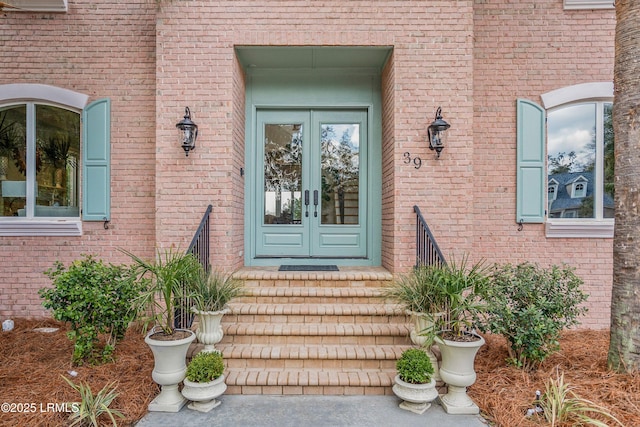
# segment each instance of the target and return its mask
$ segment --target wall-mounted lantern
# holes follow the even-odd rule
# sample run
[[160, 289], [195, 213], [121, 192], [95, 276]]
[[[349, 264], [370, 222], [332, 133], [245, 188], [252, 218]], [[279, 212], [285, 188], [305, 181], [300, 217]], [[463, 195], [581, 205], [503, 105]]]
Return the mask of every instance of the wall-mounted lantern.
[[429, 125], [428, 129], [429, 147], [431, 150], [435, 150], [438, 158], [440, 157], [440, 154], [444, 147], [446, 141], [447, 129], [451, 126], [447, 122], [442, 119], [441, 111], [441, 107], [438, 107], [435, 116], [435, 120]]
[[190, 150], [195, 150], [196, 145], [196, 141], [198, 133], [198, 127], [191, 119], [190, 111], [189, 107], [185, 107], [185, 113], [184, 117], [181, 121], [176, 124], [176, 128], [178, 128], [180, 132], [181, 145], [185, 152], [187, 157]]

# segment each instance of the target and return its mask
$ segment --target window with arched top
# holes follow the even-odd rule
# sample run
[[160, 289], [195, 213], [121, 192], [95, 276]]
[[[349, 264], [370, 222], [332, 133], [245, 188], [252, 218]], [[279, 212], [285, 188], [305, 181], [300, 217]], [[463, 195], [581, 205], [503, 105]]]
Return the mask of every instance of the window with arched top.
[[57, 87], [34, 84], [0, 85], [0, 235], [80, 235], [82, 231], [81, 221], [109, 220], [109, 123], [110, 109], [108, 100], [100, 100], [87, 105], [88, 96]]
[[518, 168], [517, 221], [545, 223], [547, 237], [612, 237], [614, 212], [613, 195], [614, 141], [612, 123], [613, 83], [601, 82], [569, 86], [542, 95], [543, 107], [527, 100], [518, 100]]

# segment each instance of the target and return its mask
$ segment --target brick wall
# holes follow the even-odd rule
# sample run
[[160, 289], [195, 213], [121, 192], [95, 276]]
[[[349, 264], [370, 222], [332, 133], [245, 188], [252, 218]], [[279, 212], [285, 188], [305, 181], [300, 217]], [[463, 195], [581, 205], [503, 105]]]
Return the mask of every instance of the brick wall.
[[0, 18], [0, 84], [19, 83], [37, 83], [61, 87], [89, 95], [91, 101], [109, 96], [112, 103], [112, 219], [107, 231], [101, 223], [84, 222], [82, 237], [0, 237], [0, 318], [11, 315], [28, 316], [42, 316], [46, 314], [36, 293], [39, 288], [48, 285], [51, 281], [42, 273], [58, 260], [66, 264], [89, 252], [114, 263], [127, 260], [116, 248], [124, 248], [144, 256], [153, 256], [155, 211], [154, 206], [155, 187], [154, 183], [155, 75], [155, 3], [144, 0], [98, 2], [87, 0], [70, 0], [67, 14], [19, 13], [3, 12]]
[[[244, 264], [244, 178], [240, 173], [245, 157], [245, 80], [233, 48], [238, 45], [345, 46], [393, 46], [393, 52], [382, 72], [382, 262], [391, 272], [404, 272], [414, 264], [415, 203], [420, 207], [446, 255], [472, 254], [474, 259], [517, 262], [527, 259], [544, 264], [566, 262], [577, 267], [590, 295], [590, 313], [583, 325], [596, 328], [608, 326], [612, 247], [611, 239], [546, 239], [542, 225], [526, 225], [520, 233], [515, 223], [515, 98], [524, 97], [540, 103], [541, 93], [577, 83], [612, 80], [614, 11], [563, 11], [561, 1], [507, 2], [503, 0], [427, 1], [328, 1], [313, 3], [292, 0], [263, 2], [251, 1], [107, 1], [70, 0], [69, 14], [7, 13], [0, 21], [0, 84], [25, 82], [49, 84], [88, 94], [92, 100], [109, 96], [112, 101], [112, 222], [106, 231], [100, 223], [83, 223], [84, 236], [75, 238], [0, 238], [0, 314], [44, 315], [34, 291], [48, 283], [42, 272], [57, 260], [67, 263], [85, 253], [94, 253], [113, 262], [124, 261], [119, 246], [151, 258], [154, 246], [186, 248], [207, 205], [212, 204], [212, 263], [228, 270]], [[439, 161], [427, 147], [427, 129], [438, 106], [451, 126], [448, 143]], [[175, 125], [181, 118], [187, 105], [200, 129], [196, 150], [186, 157], [179, 145]], [[404, 163], [404, 152], [422, 160], [420, 168]]]
[[474, 175], [473, 209], [474, 253], [493, 261], [518, 263], [527, 259], [544, 265], [566, 263], [577, 269], [577, 274], [585, 280], [585, 291], [591, 295], [588, 302], [589, 314], [583, 320], [583, 326], [596, 328], [609, 327], [610, 291], [612, 283], [612, 239], [571, 239], [545, 238], [544, 224], [528, 224], [519, 232], [515, 220], [516, 98], [525, 98], [541, 104], [540, 94], [559, 88], [586, 82], [613, 81], [615, 12], [608, 10], [563, 11], [561, 1], [507, 2], [491, 0], [476, 2], [474, 22], [475, 28], [474, 75], [474, 122], [486, 124], [474, 128]]

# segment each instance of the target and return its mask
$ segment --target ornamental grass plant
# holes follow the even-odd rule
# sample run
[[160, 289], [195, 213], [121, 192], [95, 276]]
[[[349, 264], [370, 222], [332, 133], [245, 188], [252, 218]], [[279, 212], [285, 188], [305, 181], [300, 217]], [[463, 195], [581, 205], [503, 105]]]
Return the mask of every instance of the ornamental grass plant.
[[564, 374], [557, 371], [556, 378], [550, 378], [546, 383], [546, 389], [538, 404], [546, 421], [553, 427], [568, 423], [575, 426], [582, 426], [609, 427], [614, 423], [617, 425], [623, 426], [624, 425], [605, 408], [589, 400], [577, 396], [574, 391], [574, 387], [565, 382]]
[[235, 279], [230, 275], [218, 270], [215, 270], [207, 274], [199, 275], [191, 284], [191, 293], [194, 306], [197, 310], [205, 312], [214, 312], [223, 310], [228, 303], [235, 298], [242, 295], [244, 288], [242, 281]]
[[79, 393], [81, 399], [79, 403], [72, 403], [72, 411], [69, 417], [70, 427], [78, 426], [81, 427], [98, 427], [105, 424], [100, 422], [100, 418], [106, 417], [111, 421], [111, 425], [117, 427], [116, 417], [124, 419], [124, 415], [118, 410], [110, 408], [111, 403], [115, 400], [118, 395], [116, 388], [115, 381], [104, 386], [98, 393], [94, 395], [89, 384], [80, 383], [76, 384], [69, 379], [63, 376], [62, 378], [75, 390]]

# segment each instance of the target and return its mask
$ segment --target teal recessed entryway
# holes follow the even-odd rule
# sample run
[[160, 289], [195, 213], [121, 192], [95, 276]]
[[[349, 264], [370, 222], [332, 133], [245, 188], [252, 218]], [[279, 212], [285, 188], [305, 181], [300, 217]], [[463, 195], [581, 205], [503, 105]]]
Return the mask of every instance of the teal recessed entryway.
[[381, 265], [381, 92], [380, 79], [381, 71], [391, 51], [390, 47], [257, 47], [236, 47], [237, 55], [245, 70], [246, 103], [245, 152], [245, 266], [292, 264]]

